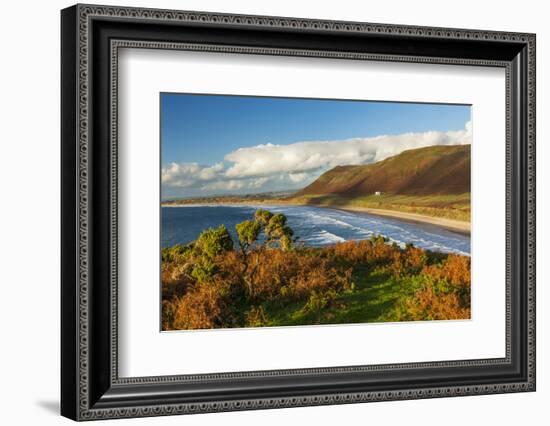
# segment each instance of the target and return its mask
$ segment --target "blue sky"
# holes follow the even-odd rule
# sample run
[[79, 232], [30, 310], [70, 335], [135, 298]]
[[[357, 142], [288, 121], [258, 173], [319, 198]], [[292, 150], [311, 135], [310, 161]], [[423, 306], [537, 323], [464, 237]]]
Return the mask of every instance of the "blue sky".
[[233, 193], [248, 193], [301, 188], [310, 183], [323, 172], [341, 163], [362, 164], [377, 161], [406, 149], [440, 143], [469, 143], [469, 139], [464, 139], [464, 133], [470, 133], [470, 106], [458, 105], [355, 101], [208, 95], [194, 95], [161, 93], [161, 141], [163, 198]]

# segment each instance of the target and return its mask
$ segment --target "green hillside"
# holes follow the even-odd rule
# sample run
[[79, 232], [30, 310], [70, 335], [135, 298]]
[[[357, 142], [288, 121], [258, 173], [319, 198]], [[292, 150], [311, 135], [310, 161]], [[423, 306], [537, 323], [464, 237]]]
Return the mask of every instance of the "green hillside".
[[412, 195], [442, 195], [470, 193], [470, 145], [454, 145], [452, 146], [434, 146], [404, 151], [397, 155], [376, 163], [366, 165], [344, 166], [338, 166], [321, 175], [317, 180], [296, 194], [296, 196], [333, 194], [348, 197], [368, 196], [378, 192], [389, 194]]
[[326, 172], [310, 185], [295, 194], [291, 199], [295, 203], [339, 207], [358, 207], [391, 210], [464, 221], [470, 221], [471, 145], [454, 145], [452, 146], [434, 146], [404, 151], [397, 155], [376, 163], [366, 165], [338, 166]]

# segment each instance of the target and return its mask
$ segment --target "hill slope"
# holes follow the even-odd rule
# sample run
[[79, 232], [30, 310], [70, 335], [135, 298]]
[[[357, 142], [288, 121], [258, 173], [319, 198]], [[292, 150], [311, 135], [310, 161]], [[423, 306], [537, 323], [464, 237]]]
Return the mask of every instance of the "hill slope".
[[462, 194], [470, 192], [470, 164], [471, 154], [470, 145], [453, 145], [451, 146], [434, 146], [404, 151], [397, 155], [373, 164], [352, 166], [338, 166], [326, 172], [310, 185], [295, 194], [295, 197], [318, 195], [336, 195], [347, 198], [352, 198], [372, 195], [378, 191], [388, 194], [413, 195], [441, 195]]

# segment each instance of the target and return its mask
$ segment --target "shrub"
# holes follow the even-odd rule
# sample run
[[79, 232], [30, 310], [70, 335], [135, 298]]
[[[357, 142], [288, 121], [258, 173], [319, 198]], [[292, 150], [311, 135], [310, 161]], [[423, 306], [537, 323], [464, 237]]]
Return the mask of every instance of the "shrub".
[[175, 304], [170, 300], [163, 300], [162, 305], [162, 330], [166, 331], [174, 329], [173, 328], [175, 309]]
[[[236, 228], [240, 250], [234, 250], [233, 240], [224, 226], [207, 229], [192, 244], [176, 246], [162, 250], [162, 326], [164, 330], [233, 327], [256, 327], [277, 323], [279, 315], [302, 319], [304, 324], [329, 322], [344, 315], [349, 298], [365, 297], [364, 286], [372, 273], [398, 289], [396, 295], [386, 294], [388, 307], [380, 314], [380, 319], [400, 321], [408, 320], [447, 319], [470, 318], [470, 259], [466, 256], [431, 253], [408, 244], [404, 249], [382, 237], [374, 236], [368, 240], [345, 242], [319, 248], [292, 245], [292, 232], [284, 215], [257, 210], [253, 219], [237, 224]], [[265, 236], [263, 245], [258, 241], [262, 232]], [[377, 290], [369, 294], [381, 297]]]
[[194, 248], [196, 252], [211, 259], [222, 253], [229, 251], [233, 249], [233, 241], [225, 225], [221, 225], [217, 228], [210, 228], [202, 232], [194, 244]]
[[191, 272], [191, 276], [196, 279], [197, 282], [200, 283], [206, 282], [213, 277], [218, 270], [217, 266], [211, 259], [203, 257], [198, 260], [193, 268]]
[[306, 315], [312, 315], [315, 319], [315, 323], [320, 324], [323, 316], [323, 315], [335, 302], [337, 295], [334, 290], [330, 290], [325, 292], [320, 292], [314, 291], [312, 292], [302, 310]]
[[[421, 284], [410, 296], [402, 297], [390, 312], [388, 318], [397, 321], [469, 319], [471, 314], [471, 294], [470, 257], [451, 254], [438, 264], [423, 265], [420, 276]], [[416, 271], [422, 262], [416, 262], [414, 271]]]
[[183, 259], [189, 254], [192, 249], [193, 245], [185, 245], [177, 244], [171, 247], [162, 249], [161, 253], [161, 257], [163, 264], [165, 263], [175, 262], [179, 260]]
[[414, 247], [414, 246], [410, 244], [403, 250], [398, 250], [394, 251], [393, 260], [390, 267], [393, 275], [397, 278], [410, 275], [416, 275], [425, 267], [428, 258], [425, 251]]
[[245, 317], [245, 327], [257, 327], [264, 326], [269, 324], [269, 319], [262, 306], [252, 306], [249, 311], [246, 312]]
[[232, 307], [230, 295], [223, 286], [207, 283], [203, 283], [196, 286], [190, 291], [175, 301], [173, 311], [173, 320], [171, 326], [174, 329], [203, 329], [238, 326], [238, 322]]
[[459, 291], [453, 289], [447, 292], [438, 291], [433, 285], [428, 285], [416, 291], [414, 295], [400, 300], [389, 315], [388, 318], [395, 321], [437, 320], [445, 320], [470, 319], [470, 304], [464, 301]]
[[340, 262], [345, 264], [358, 265], [372, 269], [382, 266], [386, 266], [393, 262], [395, 254], [400, 252], [399, 247], [395, 247], [391, 245], [387, 244], [387, 240], [383, 238], [374, 237], [369, 240], [353, 241], [338, 243], [334, 246], [325, 248], [327, 258], [335, 258]]
[[450, 283], [463, 287], [470, 287], [471, 283], [471, 261], [469, 257], [454, 254], [450, 254], [444, 261], [438, 264], [430, 265], [423, 268], [423, 274], [430, 276], [436, 280], [445, 280]]

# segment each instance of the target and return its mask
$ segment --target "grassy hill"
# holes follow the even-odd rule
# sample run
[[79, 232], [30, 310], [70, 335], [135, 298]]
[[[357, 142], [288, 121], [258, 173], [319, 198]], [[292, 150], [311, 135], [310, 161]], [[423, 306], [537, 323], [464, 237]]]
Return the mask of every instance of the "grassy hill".
[[209, 204], [263, 204], [270, 205], [285, 204], [314, 205], [341, 208], [377, 210], [382, 210], [469, 222], [470, 218], [470, 145], [434, 146], [404, 151], [399, 154], [376, 163], [365, 165], [338, 166], [326, 172], [310, 185], [292, 195], [283, 192], [243, 195], [224, 195], [185, 199], [165, 200], [162, 204], [166, 206], [202, 203]]
[[434, 146], [404, 151], [399, 154], [376, 163], [365, 165], [338, 166], [326, 172], [311, 184], [294, 195], [292, 199], [296, 203], [342, 207], [359, 207], [392, 210], [465, 221], [470, 221], [471, 145], [454, 145], [452, 146]]
[[391, 194], [410, 195], [437, 195], [460, 194], [470, 192], [470, 145], [434, 146], [404, 151], [397, 155], [376, 163], [365, 165], [338, 166], [321, 175], [317, 180], [296, 194], [296, 196], [306, 195], [335, 194], [346, 197], [353, 197], [371, 195], [378, 191]]

